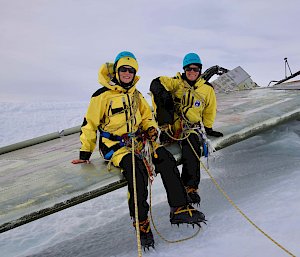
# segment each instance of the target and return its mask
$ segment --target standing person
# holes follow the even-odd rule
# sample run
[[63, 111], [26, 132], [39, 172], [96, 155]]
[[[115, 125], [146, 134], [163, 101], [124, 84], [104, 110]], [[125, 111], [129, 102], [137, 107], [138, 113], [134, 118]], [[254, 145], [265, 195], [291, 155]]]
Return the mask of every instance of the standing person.
[[[216, 137], [224, 136], [223, 134], [212, 129], [216, 114], [216, 98], [214, 90], [210, 84], [200, 77], [202, 67], [202, 63], [199, 56], [195, 53], [188, 53], [183, 60], [183, 73], [178, 72], [174, 78], [163, 76], [154, 79], [151, 83], [150, 88], [153, 98], [153, 103], [156, 114], [156, 118], [159, 126], [165, 128], [169, 125], [168, 132], [174, 135], [172, 137], [178, 138], [187, 128], [191, 131], [197, 127], [199, 133], [193, 133], [183, 136], [184, 140], [180, 141], [183, 167], [182, 168], [181, 178], [188, 194], [190, 203], [199, 205], [201, 200], [198, 191], [200, 180], [200, 161], [193, 151], [195, 150], [198, 156], [203, 155], [201, 149], [203, 146], [203, 139], [201, 136], [201, 125], [204, 124], [204, 128], [202, 128], [202, 136], [205, 128], [206, 134]], [[162, 132], [161, 137], [161, 141], [165, 140], [169, 136]]]
[[[133, 170], [135, 165], [137, 196], [138, 215], [141, 243], [144, 248], [154, 247], [154, 241], [150, 226], [148, 217], [149, 205], [147, 201], [148, 195], [148, 172], [151, 172], [149, 163], [142, 155], [143, 151], [148, 145], [151, 153], [150, 159], [155, 167], [155, 172], [161, 174], [162, 181], [167, 193], [168, 202], [170, 206], [170, 220], [171, 224], [179, 224], [183, 223], [200, 225], [200, 222], [205, 221], [205, 215], [188, 204], [186, 192], [181, 180], [174, 157], [163, 147], [161, 147], [155, 142], [158, 135], [156, 121], [153, 119], [150, 107], [142, 95], [136, 88], [136, 84], [140, 78], [136, 75], [138, 68], [138, 64], [134, 55], [130, 52], [125, 51], [118, 54], [114, 63], [106, 63], [102, 65], [99, 71], [99, 82], [103, 87], [99, 89], [93, 94], [81, 128], [81, 133], [80, 138], [82, 145], [79, 158], [72, 161], [73, 164], [84, 163], [88, 163], [91, 155], [96, 145], [97, 129], [100, 133], [99, 144], [100, 151], [106, 160], [110, 160], [115, 166], [121, 168], [128, 183], [129, 201], [128, 199], [130, 215], [135, 220]], [[131, 147], [132, 137], [134, 137], [135, 157], [135, 161], [134, 166], [132, 160]]]

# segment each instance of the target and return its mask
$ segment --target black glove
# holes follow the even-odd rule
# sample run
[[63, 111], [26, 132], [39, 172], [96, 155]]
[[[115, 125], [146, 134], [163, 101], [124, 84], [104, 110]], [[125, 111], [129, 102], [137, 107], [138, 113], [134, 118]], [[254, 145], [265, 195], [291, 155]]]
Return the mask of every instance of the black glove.
[[156, 141], [157, 137], [158, 139], [158, 132], [156, 128], [152, 126], [148, 128], [146, 132], [146, 135], [149, 140], [153, 142]]
[[165, 125], [161, 126], [160, 127], [161, 132], [159, 138], [161, 144], [166, 145], [172, 143], [174, 141], [169, 135], [173, 136], [173, 132], [172, 132], [169, 124], [163, 124]]
[[205, 127], [205, 132], [206, 130], [207, 135], [215, 137], [222, 137], [223, 135], [223, 133], [216, 131], [215, 131], [211, 128], [209, 128]]
[[[164, 145], [165, 144], [169, 144], [173, 142], [173, 139], [169, 137], [169, 136], [166, 131], [162, 131], [160, 134], [159, 140], [160, 138], [160, 143]], [[169, 131], [168, 132], [169, 134], [173, 134]]]

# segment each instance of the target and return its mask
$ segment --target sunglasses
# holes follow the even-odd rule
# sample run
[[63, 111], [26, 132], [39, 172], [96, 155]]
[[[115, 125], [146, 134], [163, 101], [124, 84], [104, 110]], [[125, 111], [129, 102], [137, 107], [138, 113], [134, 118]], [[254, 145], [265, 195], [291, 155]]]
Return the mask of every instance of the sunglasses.
[[189, 67], [185, 68], [185, 71], [192, 71], [193, 70], [195, 72], [200, 72], [200, 68], [199, 67], [195, 67], [191, 68], [192, 67]]
[[134, 74], [135, 73], [135, 69], [131, 67], [129, 68], [122, 66], [117, 70], [120, 72], [127, 72], [128, 71], [130, 73]]

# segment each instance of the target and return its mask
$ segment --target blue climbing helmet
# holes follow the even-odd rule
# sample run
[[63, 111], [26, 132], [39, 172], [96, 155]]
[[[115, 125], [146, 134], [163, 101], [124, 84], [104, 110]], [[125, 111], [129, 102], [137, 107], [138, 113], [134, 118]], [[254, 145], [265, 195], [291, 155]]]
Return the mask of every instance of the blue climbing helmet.
[[130, 57], [136, 60], [136, 58], [133, 53], [132, 53], [128, 51], [123, 51], [119, 53], [116, 57], [114, 63], [116, 63], [120, 59], [124, 57]]
[[187, 66], [193, 64], [199, 66], [200, 68], [202, 67], [202, 63], [200, 57], [195, 53], [190, 53], [186, 54], [183, 60], [183, 69]]
[[114, 63], [114, 69], [115, 73], [117, 71], [119, 67], [126, 65], [128, 65], [132, 67], [136, 70], [137, 73], [138, 69], [138, 64], [136, 58], [133, 53], [132, 53], [128, 51], [121, 51], [116, 57]]

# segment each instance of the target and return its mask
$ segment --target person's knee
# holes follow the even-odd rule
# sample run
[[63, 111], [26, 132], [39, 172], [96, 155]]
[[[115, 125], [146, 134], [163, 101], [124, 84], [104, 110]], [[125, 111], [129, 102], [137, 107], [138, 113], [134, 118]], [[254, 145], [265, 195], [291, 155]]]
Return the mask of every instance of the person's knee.
[[125, 155], [122, 159], [120, 163], [120, 167], [126, 172], [127, 172], [132, 169], [132, 155], [130, 154], [126, 154], [128, 155]]
[[173, 155], [164, 147], [159, 147], [156, 151], [156, 152], [158, 156], [158, 160], [161, 162], [177, 163], [176, 162], [176, 161]]
[[157, 149], [157, 153], [158, 157], [157, 159], [152, 159], [155, 166], [156, 173], [160, 173], [161, 174], [165, 172], [169, 172], [170, 174], [170, 170], [173, 170], [177, 165], [176, 161], [173, 155], [167, 150], [163, 147], [161, 147]]

